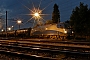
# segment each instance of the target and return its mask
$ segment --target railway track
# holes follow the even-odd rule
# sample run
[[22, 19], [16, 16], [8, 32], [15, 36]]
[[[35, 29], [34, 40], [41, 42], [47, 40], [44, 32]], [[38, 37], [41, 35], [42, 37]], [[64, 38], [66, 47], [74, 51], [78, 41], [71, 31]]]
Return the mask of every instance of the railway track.
[[64, 53], [67, 54], [65, 53], [77, 54], [90, 56], [90, 47], [89, 42], [79, 42], [81, 43], [77, 42], [63, 41], [48, 40], [44, 40], [46, 39], [42, 40], [43, 39], [40, 40], [34, 39], [36, 40], [32, 39], [21, 39], [17, 40], [0, 40], [0, 51], [2, 52], [3, 51], [7, 53], [18, 54], [20, 55], [31, 56], [38, 58], [49, 59], [56, 59], [54, 60], [59, 59], [66, 57], [62, 54], [60, 53]]

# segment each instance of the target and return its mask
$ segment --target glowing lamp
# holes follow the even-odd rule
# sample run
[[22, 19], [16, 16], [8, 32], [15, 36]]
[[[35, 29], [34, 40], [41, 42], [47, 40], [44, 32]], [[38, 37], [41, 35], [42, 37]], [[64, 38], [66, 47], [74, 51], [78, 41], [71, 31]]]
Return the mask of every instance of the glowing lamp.
[[35, 13], [34, 16], [38, 17], [39, 15], [39, 13]]
[[20, 24], [23, 22], [20, 20], [18, 20], [17, 23]]

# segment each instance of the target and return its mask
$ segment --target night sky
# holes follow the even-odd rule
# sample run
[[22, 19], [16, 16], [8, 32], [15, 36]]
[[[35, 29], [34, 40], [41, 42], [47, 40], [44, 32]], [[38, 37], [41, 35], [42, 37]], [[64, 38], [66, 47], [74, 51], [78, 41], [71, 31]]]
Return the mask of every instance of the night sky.
[[[80, 2], [82, 2], [86, 5], [87, 4], [90, 9], [90, 0], [6, 0], [0, 0], [0, 16], [2, 16], [5, 20], [5, 12], [8, 11], [8, 26], [12, 26], [12, 24], [15, 28], [16, 30], [18, 27], [19, 26], [15, 23], [17, 22], [12, 20], [14, 19], [15, 20], [20, 19], [24, 22], [23, 23], [21, 26], [21, 28], [25, 28], [32, 27], [32, 23], [28, 22], [29, 23], [24, 24], [26, 22], [31, 18], [33, 17], [25, 14], [31, 14], [31, 11], [28, 9], [31, 9], [32, 11], [34, 5], [35, 8], [38, 8], [39, 4], [40, 4], [40, 8], [41, 10], [44, 9], [42, 13], [43, 14], [47, 14], [49, 15], [43, 16], [44, 21], [45, 20], [51, 20], [52, 16], [51, 18], [53, 10], [54, 3], [55, 4], [56, 3], [59, 7], [60, 14], [60, 18], [61, 22], [63, 22], [67, 20], [69, 20], [71, 14], [73, 9], [77, 6], [79, 6]], [[40, 2], [40, 1], [41, 1], [41, 5]], [[3, 27], [5, 27], [4, 25]]]

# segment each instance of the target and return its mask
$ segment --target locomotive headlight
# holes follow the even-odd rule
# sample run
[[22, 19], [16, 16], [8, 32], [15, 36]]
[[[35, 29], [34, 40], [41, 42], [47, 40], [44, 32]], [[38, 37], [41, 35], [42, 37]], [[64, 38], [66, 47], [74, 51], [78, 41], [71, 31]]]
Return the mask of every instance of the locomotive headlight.
[[72, 30], [72, 35], [74, 33]]
[[67, 31], [64, 31], [64, 33], [67, 33]]
[[67, 34], [67, 30], [65, 29], [63, 29], [65, 34], [66, 32]]
[[2, 29], [1, 31], [3, 32], [5, 30]]

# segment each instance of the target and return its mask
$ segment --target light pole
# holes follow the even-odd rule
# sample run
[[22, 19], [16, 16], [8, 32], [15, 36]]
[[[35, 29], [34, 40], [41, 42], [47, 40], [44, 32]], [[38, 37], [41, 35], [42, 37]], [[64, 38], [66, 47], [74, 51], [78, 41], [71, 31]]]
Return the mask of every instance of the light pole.
[[20, 24], [23, 22], [21, 20], [17, 20], [18, 26], [19, 24], [19, 30], [20, 28]]

